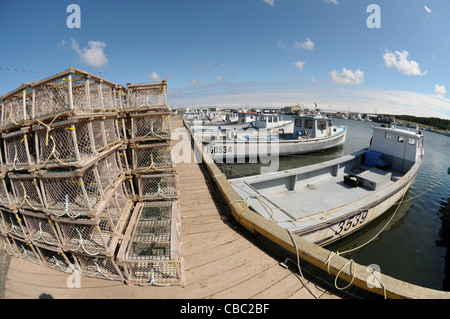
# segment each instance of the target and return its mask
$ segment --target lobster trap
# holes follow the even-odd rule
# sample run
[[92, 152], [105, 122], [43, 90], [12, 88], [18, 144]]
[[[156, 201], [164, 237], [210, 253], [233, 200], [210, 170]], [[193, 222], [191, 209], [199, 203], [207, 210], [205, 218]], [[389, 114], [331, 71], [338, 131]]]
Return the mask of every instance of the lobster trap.
[[0, 250], [4, 251], [5, 252], [9, 255], [13, 257], [17, 257], [18, 256], [18, 252], [17, 247], [13, 244], [12, 239], [11, 239], [7, 236], [0, 234]]
[[171, 134], [170, 119], [170, 113], [166, 112], [148, 112], [144, 113], [134, 113], [130, 114], [131, 136], [130, 142], [133, 143], [146, 141], [153, 140], [166, 140], [170, 139]]
[[21, 239], [16, 238], [12, 236], [11, 235], [11, 239], [13, 244], [14, 245], [17, 252], [18, 257], [28, 260], [36, 264], [41, 264], [41, 260], [39, 255], [36, 249], [32, 244]]
[[115, 90], [116, 84], [86, 72], [73, 68], [69, 68], [62, 72], [31, 84], [34, 94], [32, 109], [32, 119], [41, 119], [55, 116], [61, 113], [74, 114], [98, 112], [105, 112], [113, 110], [117, 110], [117, 100]]
[[122, 273], [123, 272], [120, 266], [118, 266], [114, 258], [98, 256], [92, 256], [80, 255], [76, 254], [74, 256], [77, 260], [82, 275], [88, 277], [92, 277], [102, 279], [106, 279], [116, 281], [123, 281], [124, 279]]
[[131, 162], [133, 173], [147, 173], [160, 172], [170, 170], [173, 168], [173, 163], [171, 157], [171, 152], [169, 143], [154, 143], [144, 142], [146, 143], [130, 144], [131, 156]]
[[1, 113], [0, 129], [4, 130], [9, 129], [14, 129], [19, 127], [26, 121], [30, 119], [31, 113], [32, 97], [33, 95], [30, 83], [24, 83], [19, 87], [8, 93], [0, 97]]
[[123, 242], [119, 250], [117, 257], [119, 264], [123, 266], [126, 279], [129, 283], [144, 285], [158, 285], [181, 284], [183, 277], [183, 273], [181, 267], [181, 260], [178, 248], [178, 220], [177, 203], [169, 201], [162, 202], [141, 202], [137, 203], [125, 234]]
[[35, 173], [14, 172], [16, 173], [8, 173], [8, 177], [10, 181], [12, 190], [14, 195], [15, 203], [16, 207], [21, 208], [26, 208], [34, 210], [40, 210], [44, 209], [43, 199], [38, 180]]
[[10, 235], [24, 240], [29, 242], [29, 230], [25, 222], [22, 214], [16, 211], [7, 210], [3, 208], [0, 212], [1, 217], [0, 218], [0, 222], [2, 227], [6, 233]]
[[51, 169], [43, 171], [39, 171], [39, 182], [41, 187], [44, 206], [46, 212], [58, 216], [66, 215], [70, 217], [76, 216], [91, 217], [95, 217], [99, 212], [99, 208], [112, 190], [117, 189], [124, 177], [122, 169], [118, 160], [117, 150], [115, 148], [102, 158], [99, 158], [89, 166], [74, 170], [72, 169]]
[[58, 235], [55, 223], [50, 219], [50, 217], [41, 212], [37, 212], [28, 210], [21, 210], [22, 214], [24, 217], [29, 233], [29, 238], [31, 242], [35, 245], [39, 245], [45, 247], [61, 247], [61, 244]]
[[0, 206], [2, 206], [6, 208], [12, 208], [12, 206], [14, 202], [14, 196], [10, 187], [9, 183], [9, 179], [8, 179], [6, 174], [2, 173], [0, 173]]
[[129, 214], [133, 205], [131, 200], [127, 199], [122, 189], [118, 188], [111, 197], [98, 217], [89, 219], [83, 218], [77, 218], [71, 219], [59, 217], [52, 218], [55, 222], [62, 245], [64, 250], [73, 252], [79, 254], [94, 256], [98, 255], [113, 256], [114, 252], [124, 228]]
[[34, 244], [33, 246], [40, 259], [40, 263], [44, 266], [48, 267], [48, 268], [64, 272], [65, 273], [71, 273], [73, 270], [75, 264], [75, 260], [71, 254], [64, 253], [62, 249], [58, 247], [54, 247], [48, 246], [43, 247], [38, 244]]
[[151, 109], [156, 109], [167, 108], [167, 84], [166, 80], [161, 82], [155, 83], [131, 84], [127, 84], [128, 91], [127, 94], [127, 109], [134, 111], [143, 111]]
[[36, 158], [33, 149], [33, 136], [31, 133], [30, 127], [22, 127], [21, 129], [7, 133], [2, 134], [3, 145], [4, 145], [5, 162], [4, 166], [10, 171], [19, 170], [26, 170], [31, 171], [35, 169]]
[[176, 199], [178, 196], [178, 185], [176, 175], [175, 173], [168, 173], [164, 174], [136, 174], [138, 197], [138, 201], [163, 200], [167, 200]]
[[73, 119], [47, 123], [40, 122], [40, 125], [35, 125], [33, 128], [35, 135], [36, 163], [37, 169], [44, 168], [61, 167], [68, 166], [81, 167], [88, 165], [89, 161], [101, 156], [113, 146], [119, 143], [120, 139], [115, 117], [108, 116], [95, 119], [91, 118], [87, 119]]

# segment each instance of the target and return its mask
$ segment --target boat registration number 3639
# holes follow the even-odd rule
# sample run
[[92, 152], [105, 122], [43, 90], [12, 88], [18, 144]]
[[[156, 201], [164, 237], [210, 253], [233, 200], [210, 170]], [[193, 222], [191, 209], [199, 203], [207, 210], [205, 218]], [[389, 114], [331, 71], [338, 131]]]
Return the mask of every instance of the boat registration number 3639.
[[231, 154], [233, 153], [232, 146], [220, 145], [211, 145], [213, 146], [208, 146], [210, 155], [211, 154]]
[[342, 231], [347, 231], [350, 229], [355, 227], [364, 222], [367, 217], [368, 213], [368, 210], [365, 210], [347, 219], [342, 221], [337, 225], [338, 229], [335, 231], [335, 235], [339, 235]]

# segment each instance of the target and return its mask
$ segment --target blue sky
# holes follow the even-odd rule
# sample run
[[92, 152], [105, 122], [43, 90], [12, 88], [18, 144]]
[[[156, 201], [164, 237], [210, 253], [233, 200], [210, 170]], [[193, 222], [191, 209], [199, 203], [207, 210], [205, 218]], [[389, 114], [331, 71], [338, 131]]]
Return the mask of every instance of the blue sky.
[[[202, 0], [126, 1], [80, 0], [16, 1], [0, 0], [0, 32], [2, 43], [0, 54], [0, 94], [6, 93], [23, 83], [41, 79], [51, 74], [6, 70], [11, 69], [57, 73], [71, 66], [93, 73], [119, 84], [149, 82], [167, 79], [169, 89], [168, 104], [175, 107], [207, 105], [232, 106], [284, 106], [298, 103], [308, 106], [319, 105], [322, 109], [403, 114], [450, 118], [450, 1], [446, 0], [307, 0]], [[65, 22], [72, 12], [65, 12], [72, 2], [81, 8], [81, 28], [69, 28]], [[378, 4], [380, 11], [380, 28], [369, 28], [366, 21], [374, 11], [366, 12], [369, 4]]]

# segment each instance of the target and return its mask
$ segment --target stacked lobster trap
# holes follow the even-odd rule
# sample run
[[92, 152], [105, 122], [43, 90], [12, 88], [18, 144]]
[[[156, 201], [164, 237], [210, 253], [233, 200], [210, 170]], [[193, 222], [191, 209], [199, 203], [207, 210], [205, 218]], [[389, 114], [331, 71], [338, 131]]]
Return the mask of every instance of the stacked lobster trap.
[[[169, 111], [166, 105], [166, 83], [122, 86], [77, 69], [70, 68], [65, 71], [39, 81], [24, 84], [11, 92], [0, 97], [1, 116], [0, 123], [2, 152], [0, 152], [0, 248], [13, 256], [18, 256], [53, 269], [70, 272], [78, 268], [83, 275], [135, 283], [129, 280], [126, 259], [118, 260], [117, 254], [121, 246], [129, 246], [129, 241], [123, 241], [125, 232], [130, 230], [129, 220], [135, 210], [135, 202], [158, 199], [171, 200], [177, 197], [176, 180], [169, 151], [170, 132]], [[180, 255], [176, 248], [170, 262], [177, 263]], [[149, 180], [157, 181], [155, 187], [141, 186], [149, 184]], [[175, 235], [173, 245], [177, 247], [179, 238]], [[172, 283], [182, 282], [179, 274]], [[148, 278], [155, 278], [151, 268]]]

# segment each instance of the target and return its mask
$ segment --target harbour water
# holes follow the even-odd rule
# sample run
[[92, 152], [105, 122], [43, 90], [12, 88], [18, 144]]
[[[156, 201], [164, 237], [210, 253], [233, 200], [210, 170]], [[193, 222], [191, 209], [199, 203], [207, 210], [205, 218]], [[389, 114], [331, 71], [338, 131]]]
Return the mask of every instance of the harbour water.
[[[381, 273], [411, 283], [425, 287], [440, 290], [450, 291], [450, 176], [447, 172], [450, 162], [450, 137], [426, 131], [422, 131], [424, 138], [425, 159], [421, 170], [403, 200], [400, 207], [394, 206], [380, 218], [365, 228], [343, 240], [326, 247], [333, 251], [343, 252], [353, 250], [343, 255], [362, 265], [370, 265], [377, 267]], [[359, 150], [369, 145], [373, 126], [380, 126], [378, 123], [349, 120], [333, 119], [334, 125], [348, 125], [348, 131], [346, 141], [343, 146], [334, 149], [311, 154], [284, 156], [279, 159], [279, 170], [283, 170], [312, 164], [333, 159]], [[270, 164], [256, 163], [247, 162], [238, 164], [228, 163], [218, 165], [228, 179], [251, 175], [260, 174], [261, 168]]]

